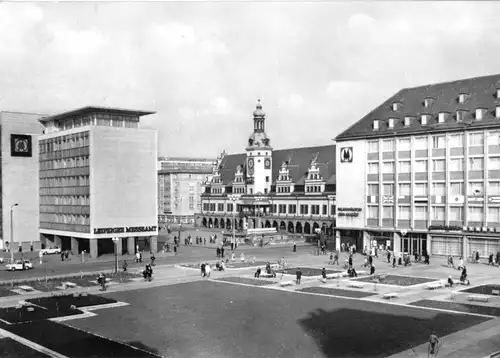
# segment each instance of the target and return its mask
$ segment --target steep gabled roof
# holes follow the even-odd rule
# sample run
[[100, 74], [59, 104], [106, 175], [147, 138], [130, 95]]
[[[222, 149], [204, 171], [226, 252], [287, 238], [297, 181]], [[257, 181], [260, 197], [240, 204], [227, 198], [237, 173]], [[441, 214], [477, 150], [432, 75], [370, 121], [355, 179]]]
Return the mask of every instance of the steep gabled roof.
[[[360, 120], [336, 137], [336, 140], [345, 140], [359, 138], [373, 138], [387, 136], [436, 132], [469, 128], [478, 128], [495, 124], [500, 126], [500, 119], [494, 117], [496, 106], [500, 105], [500, 100], [496, 98], [497, 89], [500, 88], [500, 75], [492, 75], [423, 86], [405, 89], [400, 91], [372, 111]], [[475, 120], [475, 109], [483, 108], [487, 110], [482, 120]], [[438, 112], [446, 112], [451, 113], [445, 123], [438, 123]], [[457, 110], [465, 110], [466, 114], [463, 122], [457, 122], [456, 115]], [[420, 119], [422, 114], [430, 114], [427, 125], [421, 125]], [[404, 126], [404, 120], [406, 116], [413, 117], [410, 126]], [[388, 118], [395, 118], [394, 128], [388, 128]], [[460, 94], [466, 94], [467, 98], [464, 103], [460, 103], [458, 99]], [[373, 126], [374, 120], [379, 120], [379, 129], [374, 131]], [[392, 107], [393, 103], [401, 103], [400, 109], [394, 111]], [[426, 98], [432, 98], [431, 103], [427, 108], [424, 104]]]
[[[298, 185], [304, 184], [304, 176], [307, 174], [311, 160], [315, 159], [321, 175], [331, 184], [335, 184], [335, 167], [336, 163], [335, 156], [335, 145], [322, 146], [276, 150], [272, 154], [272, 176], [271, 181], [274, 183], [278, 175], [283, 162], [288, 162], [288, 167], [292, 182]], [[230, 185], [234, 178], [237, 166], [241, 165], [245, 173], [246, 169], [246, 153], [238, 154], [225, 155], [221, 163], [220, 168], [221, 180], [224, 185]]]

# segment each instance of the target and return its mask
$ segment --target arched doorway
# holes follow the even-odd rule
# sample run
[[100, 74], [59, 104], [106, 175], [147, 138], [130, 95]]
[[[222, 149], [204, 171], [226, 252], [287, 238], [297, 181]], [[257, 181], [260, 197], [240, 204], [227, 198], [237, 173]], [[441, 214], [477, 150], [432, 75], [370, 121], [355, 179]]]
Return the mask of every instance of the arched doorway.
[[204, 217], [202, 221], [202, 226], [205, 228], [207, 228], [207, 219]]
[[217, 218], [215, 218], [214, 221], [214, 228], [219, 228], [219, 222]]
[[265, 227], [267, 228], [271, 228], [271, 222], [268, 220], [266, 220]]
[[241, 229], [239, 230], [243, 229], [244, 224], [244, 220], [242, 219], [240, 219], [239, 222], [238, 229]]
[[290, 233], [294, 233], [294, 225], [292, 221], [289, 221], [288, 224], [288, 232]]
[[304, 225], [304, 233], [307, 234], [311, 234], [311, 227], [309, 222], [306, 222]]
[[223, 229], [225, 228], [225, 220], [224, 219], [220, 219], [220, 228]]
[[302, 223], [301, 222], [297, 222], [296, 225], [296, 233], [302, 233], [303, 231]]
[[283, 221], [281, 221], [280, 224], [280, 230], [286, 230], [286, 223]]
[[213, 221], [211, 217], [208, 221], [209, 228], [213, 228]]
[[228, 219], [226, 221], [226, 228], [230, 229], [232, 228], [231, 221], [232, 220]]
[[273, 222], [272, 226], [277, 229], [278, 229], [278, 222], [277, 221], [273, 221]]
[[316, 222], [314, 222], [313, 227], [313, 233], [316, 233], [316, 229], [319, 229], [319, 224]]

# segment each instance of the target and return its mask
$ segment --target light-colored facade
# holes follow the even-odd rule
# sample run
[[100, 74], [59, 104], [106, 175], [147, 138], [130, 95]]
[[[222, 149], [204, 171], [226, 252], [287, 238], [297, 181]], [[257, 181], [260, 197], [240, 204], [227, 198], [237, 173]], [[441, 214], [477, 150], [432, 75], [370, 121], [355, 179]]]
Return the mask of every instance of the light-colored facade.
[[194, 223], [194, 214], [201, 210], [201, 195], [205, 190], [205, 183], [212, 179], [214, 159], [202, 158], [159, 158], [158, 183], [158, 205], [159, 223], [163, 225], [169, 223]]
[[371, 246], [376, 241], [378, 245], [390, 243], [396, 252], [423, 253], [438, 255], [468, 256], [477, 251], [483, 257], [500, 251], [500, 92], [500, 75], [472, 79], [403, 90], [337, 137], [337, 169], [338, 193], [337, 242], [354, 240], [359, 247]]
[[270, 140], [265, 131], [265, 114], [259, 101], [253, 115], [254, 129], [248, 140], [246, 153], [229, 155], [224, 152], [216, 161], [213, 177], [202, 197], [202, 211], [196, 215], [196, 225], [202, 227], [225, 229], [235, 228], [239, 230], [258, 228], [274, 228], [291, 233], [312, 234], [317, 228], [329, 233], [335, 224], [335, 145], [275, 150], [270, 146]]
[[12, 238], [14, 252], [19, 248], [23, 251], [29, 251], [33, 249], [38, 249], [40, 243], [38, 231], [39, 221], [39, 197], [38, 193], [39, 175], [38, 146], [38, 137], [43, 133], [43, 127], [38, 120], [43, 115], [12, 112], [0, 112], [1, 172], [0, 178], [1, 182], [1, 193], [0, 208], [1, 214], [0, 249], [9, 249]]
[[[139, 117], [153, 112], [148, 112], [96, 107], [86, 107], [78, 110], [40, 119], [46, 127], [45, 134], [40, 138], [40, 233], [44, 244], [58, 246], [76, 253], [84, 250], [94, 257], [101, 253], [112, 252], [116, 248], [119, 254], [126, 252], [133, 255], [139, 238], [146, 239], [150, 244], [152, 250], [156, 250], [158, 229], [157, 224], [157, 187], [156, 182], [157, 160], [157, 131], [139, 129]], [[111, 239], [119, 238], [116, 244]]]

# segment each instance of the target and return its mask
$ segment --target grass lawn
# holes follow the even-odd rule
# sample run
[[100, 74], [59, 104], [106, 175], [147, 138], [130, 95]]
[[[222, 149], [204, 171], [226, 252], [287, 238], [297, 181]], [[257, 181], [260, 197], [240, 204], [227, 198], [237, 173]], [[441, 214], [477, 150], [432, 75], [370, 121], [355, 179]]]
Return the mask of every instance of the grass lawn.
[[426, 342], [430, 331], [434, 328], [440, 337], [485, 321], [482, 317], [433, 311], [416, 308], [301, 294], [285, 291], [261, 289], [210, 281], [199, 281], [143, 290], [111, 293], [106, 295], [120, 301], [129, 302], [129, 306], [98, 311], [98, 316], [66, 322], [66, 324], [84, 329], [112, 339], [148, 347], [167, 357], [273, 357], [386, 357]]
[[[390, 275], [386, 275], [385, 278], [381, 279], [379, 283], [383, 284], [399, 286], [410, 286], [437, 281], [439, 279], [431, 279], [419, 277], [407, 276]], [[373, 282], [381, 277], [381, 275], [374, 275], [370, 276], [354, 279], [357, 281], [366, 282]]]
[[363, 291], [359, 291], [340, 289], [328, 287], [323, 287], [317, 286], [319, 287], [309, 287], [298, 290], [304, 292], [325, 294], [328, 295], [339, 296], [353, 298], [361, 298], [373, 296], [379, 293], [372, 293]]
[[32, 311], [28, 310], [28, 306], [24, 306], [20, 308], [10, 307], [0, 308], [0, 319], [1, 319], [10, 323], [15, 323], [32, 322], [45, 320], [50, 318], [61, 317], [80, 314], [82, 313], [82, 311], [69, 309], [69, 306], [61, 306], [57, 310], [55, 306], [48, 308], [31, 307]]
[[232, 282], [246, 284], [252, 285], [259, 286], [269, 285], [277, 283], [279, 281], [274, 281], [263, 279], [252, 278], [238, 277], [222, 277], [224, 278], [219, 278], [216, 280], [221, 281]]
[[[500, 291], [500, 285], [497, 285], [490, 284], [486, 285], [483, 285], [466, 289], [461, 291], [461, 292], [474, 294], [493, 295], [492, 291], [495, 290]], [[496, 297], [498, 295], [496, 294], [495, 294]]]
[[[302, 272], [302, 276], [320, 276], [322, 271], [323, 270], [318, 268], [304, 267], [300, 267], [300, 268]], [[298, 267], [294, 267], [285, 270], [287, 274], [294, 275], [295, 275], [296, 271], [297, 271]], [[338, 273], [343, 271], [338, 270], [334, 270], [328, 269], [326, 271], [327, 274]], [[276, 273], [281, 273], [284, 271], [282, 270], [276, 270]]]
[[76, 298], [72, 295], [58, 295], [56, 296], [38, 298], [30, 299], [26, 301], [46, 308], [50, 310], [55, 310], [62, 307], [69, 307], [72, 305], [79, 307], [93, 306], [114, 303], [116, 303], [116, 300], [102, 296], [96, 295], [78, 295]]
[[493, 316], [500, 317], [500, 307], [492, 307], [476, 305], [463, 303], [453, 302], [449, 302], [429, 300], [421, 300], [414, 302], [410, 304], [414, 306], [434, 308], [452, 310], [460, 312], [470, 313], [474, 313]]
[[0, 357], [11, 358], [48, 358], [49, 356], [37, 351], [22, 344], [10, 338], [0, 338]]
[[0, 286], [0, 297], [5, 297], [18, 295], [18, 294], [9, 290], [9, 288]]

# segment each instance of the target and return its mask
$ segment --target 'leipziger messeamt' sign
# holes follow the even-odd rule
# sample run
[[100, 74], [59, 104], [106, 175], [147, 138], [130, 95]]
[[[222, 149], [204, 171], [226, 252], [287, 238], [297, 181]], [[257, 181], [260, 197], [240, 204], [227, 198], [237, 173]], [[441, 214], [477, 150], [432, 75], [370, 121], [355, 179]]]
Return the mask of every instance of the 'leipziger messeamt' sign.
[[138, 227], [125, 227], [103, 228], [94, 228], [94, 234], [106, 234], [127, 233], [148, 232], [154, 232], [157, 230], [157, 226], [140, 226]]
[[359, 216], [359, 213], [363, 210], [360, 208], [337, 208], [338, 216], [355, 217]]

